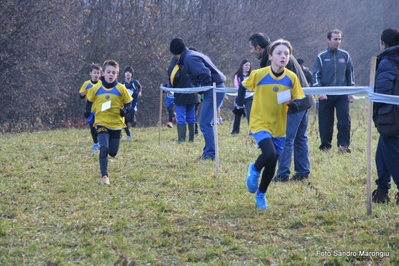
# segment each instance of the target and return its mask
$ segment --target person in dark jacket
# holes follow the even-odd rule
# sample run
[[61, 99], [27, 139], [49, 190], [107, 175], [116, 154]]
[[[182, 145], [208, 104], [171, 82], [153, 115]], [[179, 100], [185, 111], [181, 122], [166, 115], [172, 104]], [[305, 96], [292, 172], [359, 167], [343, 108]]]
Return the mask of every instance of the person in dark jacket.
[[299, 63], [304, 74], [309, 85], [313, 84], [312, 83], [312, 72], [308, 69], [310, 68], [305, 67], [304, 64], [304, 60], [300, 58], [297, 59], [298, 65]]
[[[282, 154], [278, 157], [278, 169], [274, 181], [279, 182], [287, 182], [290, 178], [290, 168], [292, 160], [292, 155], [294, 152], [294, 165], [295, 173], [292, 177], [292, 180], [302, 180], [308, 178], [310, 173], [310, 162], [307, 131], [308, 121], [308, 109], [315, 103], [313, 95], [306, 95], [305, 98], [296, 100], [299, 108], [295, 111], [291, 109], [288, 110], [287, 119], [287, 125], [285, 142]], [[270, 65], [268, 54], [268, 50], [270, 43], [270, 39], [265, 33], [253, 33], [249, 39], [249, 47], [250, 53], [260, 60], [260, 66], [265, 67]], [[308, 87], [309, 85], [303, 72], [295, 57], [291, 54], [286, 68], [294, 72], [298, 77], [302, 87]], [[240, 100], [236, 103], [241, 104]], [[240, 93], [238, 94], [242, 97]]]
[[[174, 38], [170, 44], [170, 49], [171, 53], [179, 57], [178, 64], [184, 66], [191, 81], [195, 87], [212, 86], [215, 82], [217, 88], [223, 88], [225, 87], [224, 83], [226, 79], [225, 75], [220, 71], [210, 59], [209, 57], [199, 52], [187, 49], [186, 46], [181, 38]], [[213, 92], [211, 88], [210, 90], [202, 92], [203, 98], [200, 114], [200, 128], [203, 134], [205, 143], [201, 159], [208, 160], [214, 160], [216, 155], [214, 131], [214, 120], [213, 97]], [[220, 107], [225, 96], [225, 92], [216, 92], [216, 109]]]
[[[308, 67], [304, 66], [304, 60], [300, 58], [298, 58], [297, 61], [300, 65], [303, 72], [306, 78], [306, 80], [310, 87], [311, 85], [312, 87], [312, 72]], [[316, 115], [318, 111], [318, 101], [319, 100], [315, 101], [316, 106], [315, 107]]]
[[133, 98], [132, 105], [131, 109], [130, 109], [125, 118], [125, 122], [126, 126], [124, 130], [127, 136], [126, 137], [127, 142], [133, 138], [129, 129], [129, 122], [134, 128], [136, 125], [136, 112], [138, 108], [138, 99], [142, 97], [142, 86], [138, 80], [137, 79], [133, 79], [133, 69], [131, 66], [127, 66], [124, 71], [124, 80], [121, 82], [126, 88], [132, 97]]
[[[196, 117], [195, 109], [195, 105], [200, 102], [198, 93], [174, 93], [174, 100], [176, 113], [177, 127], [178, 139], [177, 143], [185, 142], [186, 138], [186, 132], [187, 126], [189, 133], [189, 142], [194, 142], [195, 129]], [[171, 86], [175, 88], [190, 88], [194, 87], [191, 81], [188, 76], [184, 65], [179, 63], [179, 56], [175, 55], [171, 60], [168, 70], [169, 81]]]
[[[342, 31], [335, 29], [328, 32], [327, 37], [327, 49], [318, 54], [314, 62], [313, 69], [313, 87], [332, 86], [354, 86], [355, 82], [353, 66], [351, 58], [348, 52], [340, 48], [342, 37]], [[338, 132], [337, 135], [337, 141], [338, 151], [342, 153], [351, 153], [350, 144], [350, 136], [351, 122], [349, 110], [349, 105], [354, 99], [354, 95], [333, 95], [319, 94], [319, 109], [318, 113], [319, 123], [319, 132], [321, 141], [320, 150], [327, 151], [331, 149], [334, 123], [334, 110], [336, 111]]]
[[[387, 137], [380, 135], [378, 141], [375, 157], [378, 178], [376, 179], [377, 189], [372, 192], [372, 201], [376, 203], [388, 203], [390, 200], [388, 193], [391, 186], [391, 177], [399, 190], [399, 135]], [[396, 79], [396, 75], [393, 62], [398, 66], [399, 64], [399, 30], [390, 28], [382, 31], [380, 46], [383, 51], [381, 53], [378, 57], [378, 63], [375, 78], [375, 92], [383, 94], [392, 94], [393, 87]], [[374, 103], [374, 108], [378, 109], [379, 108], [388, 105], [383, 103]], [[399, 204], [399, 191], [396, 195], [396, 204]], [[397, 106], [392, 106], [397, 108]]]

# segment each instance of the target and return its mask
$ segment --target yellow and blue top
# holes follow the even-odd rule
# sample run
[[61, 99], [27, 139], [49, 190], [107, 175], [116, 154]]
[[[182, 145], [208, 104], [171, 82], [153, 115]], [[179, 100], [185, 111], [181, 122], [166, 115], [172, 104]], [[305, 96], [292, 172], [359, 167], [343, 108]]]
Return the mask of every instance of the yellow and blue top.
[[304, 98], [305, 96], [298, 78], [295, 73], [285, 68], [281, 76], [277, 77], [273, 74], [270, 66], [267, 67], [258, 69], [252, 71], [249, 77], [242, 81], [242, 85], [250, 91], [254, 91], [253, 103], [251, 108], [250, 121], [250, 132], [255, 133], [262, 131], [267, 131], [274, 137], [285, 137], [286, 133], [287, 113], [288, 108], [287, 104], [289, 101], [278, 104], [278, 94], [289, 89], [290, 91], [291, 100]]
[[118, 82], [114, 87], [110, 88], [106, 88], [101, 83], [96, 85], [88, 91], [87, 99], [93, 103], [92, 109], [96, 110], [95, 121], [94, 126], [103, 126], [112, 130], [120, 130], [125, 127], [124, 118], [120, 116], [120, 109], [124, 108], [124, 104], [131, 102], [132, 98], [124, 85]]

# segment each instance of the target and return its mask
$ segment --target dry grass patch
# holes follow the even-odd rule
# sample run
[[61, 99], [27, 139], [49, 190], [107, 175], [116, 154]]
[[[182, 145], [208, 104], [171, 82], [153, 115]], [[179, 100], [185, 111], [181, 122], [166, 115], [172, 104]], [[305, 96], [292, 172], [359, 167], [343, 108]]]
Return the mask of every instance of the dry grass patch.
[[[242, 123], [241, 135], [230, 136], [231, 123], [227, 122], [219, 128], [220, 171], [216, 172], [214, 161], [197, 161], [204, 146], [201, 135], [194, 143], [175, 144], [176, 129], [162, 128], [161, 142], [159, 146], [157, 128], [133, 128], [134, 140], [129, 142], [122, 139], [119, 155], [109, 163], [111, 187], [99, 186], [100, 174], [97, 154], [92, 154], [89, 130], [63, 130], [1, 136], [0, 159], [2, 167], [0, 189], [0, 265], [108, 265], [128, 263], [140, 265], [399, 265], [398, 252], [399, 207], [392, 203], [388, 205], [373, 205], [373, 216], [366, 216], [366, 111], [360, 107], [353, 110], [353, 135], [352, 154], [340, 154], [335, 150], [325, 153], [318, 150], [319, 143], [316, 120], [313, 113], [309, 116], [309, 131], [312, 170], [310, 179], [302, 182], [274, 183], [270, 186], [268, 197], [270, 209], [262, 212], [255, 209], [254, 196], [246, 191], [245, 180], [248, 163], [254, 160], [259, 153], [253, 140], [246, 133], [246, 122]], [[374, 134], [373, 151], [376, 143], [376, 134]], [[364, 251], [385, 253], [360, 253]]]

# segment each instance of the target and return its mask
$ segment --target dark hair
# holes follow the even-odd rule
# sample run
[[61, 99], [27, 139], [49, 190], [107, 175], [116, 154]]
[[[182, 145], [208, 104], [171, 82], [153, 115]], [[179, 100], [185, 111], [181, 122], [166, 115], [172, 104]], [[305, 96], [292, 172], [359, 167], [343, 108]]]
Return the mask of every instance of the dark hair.
[[90, 67], [90, 72], [94, 71], [92, 70], [97, 70], [102, 71], [102, 68], [100, 64], [96, 63], [92, 63]]
[[303, 65], [304, 64], [304, 60], [300, 58], [297, 59], [298, 64]]
[[327, 37], [330, 41], [332, 36], [333, 32], [335, 34], [341, 34], [342, 36], [342, 31], [338, 29], [334, 29], [332, 30], [327, 33]]
[[388, 28], [383, 31], [381, 35], [381, 41], [385, 43], [388, 47], [399, 45], [399, 31], [396, 29], [392, 28]]
[[133, 74], [133, 68], [131, 66], [127, 66], [124, 70], [124, 73], [129, 72]]
[[[243, 81], [244, 77], [243, 72], [243, 65], [247, 63], [248, 62], [250, 62], [246, 59], [244, 59], [240, 64], [239, 68], [238, 69], [235, 73], [234, 76], [237, 75], [238, 79], [240, 82]], [[250, 74], [252, 70], [252, 66], [251, 66], [248, 72], [248, 76]]]
[[256, 47], [258, 44], [261, 48], [265, 49], [270, 43], [270, 39], [266, 34], [258, 32], [258, 33], [253, 33], [249, 39], [250, 43], [251, 41], [252, 46]]
[[270, 44], [268, 50], [268, 54], [271, 55], [272, 55], [273, 52], [276, 47], [276, 46], [281, 45], [285, 45], [289, 50], [291, 55], [292, 53], [292, 46], [289, 41], [283, 39], [279, 39], [275, 41]]

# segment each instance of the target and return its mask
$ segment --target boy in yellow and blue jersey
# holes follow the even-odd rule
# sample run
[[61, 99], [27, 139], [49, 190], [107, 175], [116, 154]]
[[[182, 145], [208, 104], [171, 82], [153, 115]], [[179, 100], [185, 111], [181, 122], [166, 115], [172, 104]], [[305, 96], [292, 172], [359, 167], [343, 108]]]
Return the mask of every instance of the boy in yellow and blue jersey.
[[[271, 66], [252, 71], [249, 77], [241, 83], [238, 94], [245, 92], [245, 90], [254, 91], [254, 95], [250, 118], [250, 131], [262, 152], [254, 163], [250, 164], [248, 169], [247, 184], [248, 191], [252, 193], [256, 193], [255, 200], [258, 210], [268, 209], [266, 194], [267, 189], [274, 175], [279, 155], [283, 150], [286, 132], [287, 113], [288, 107], [293, 111], [298, 111], [301, 103], [295, 99], [301, 99], [305, 97], [299, 80], [295, 73], [285, 68], [292, 53], [292, 46], [288, 41], [280, 39], [270, 44], [268, 53]], [[261, 181], [258, 188], [258, 181], [263, 168]], [[236, 108], [241, 109], [245, 106], [236, 106]]]
[[100, 78], [103, 83], [97, 85], [90, 89], [87, 98], [85, 117], [88, 117], [91, 113], [92, 107], [96, 111], [94, 123], [98, 133], [98, 139], [100, 147], [99, 160], [102, 177], [101, 184], [108, 185], [110, 184], [108, 170], [108, 155], [115, 157], [119, 149], [121, 135], [121, 131], [125, 126], [124, 118], [128, 112], [131, 106], [132, 98], [124, 85], [118, 82], [117, 78], [119, 73], [119, 64], [113, 60], [106, 60], [103, 65], [103, 76]]
[[[98, 83], [102, 83], [99, 79], [102, 73], [102, 68], [100, 64], [94, 63], [91, 66], [89, 74], [90, 75], [90, 79], [84, 82], [79, 91], [79, 95], [81, 99], [83, 99], [87, 100], [87, 94], [90, 89]], [[92, 152], [94, 152], [98, 151], [99, 145], [98, 143], [97, 132], [94, 126], [93, 127], [94, 120], [94, 116], [95, 110], [93, 109], [91, 110], [92, 114], [89, 117], [87, 121], [90, 127], [91, 135], [94, 143], [92, 148]]]

